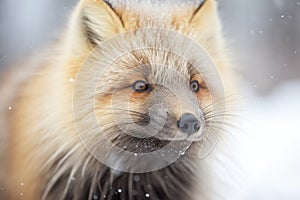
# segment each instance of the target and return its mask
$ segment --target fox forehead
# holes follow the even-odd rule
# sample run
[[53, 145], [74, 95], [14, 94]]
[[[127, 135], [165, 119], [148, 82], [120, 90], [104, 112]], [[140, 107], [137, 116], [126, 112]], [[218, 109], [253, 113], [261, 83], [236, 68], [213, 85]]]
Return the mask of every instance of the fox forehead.
[[[163, 55], [168, 52], [162, 52], [158, 54], [152, 54], [145, 52], [137, 54], [133, 52], [118, 59], [113, 63], [103, 72], [99, 81], [99, 86], [106, 86], [105, 89], [112, 88], [121, 88], [129, 86], [138, 80], [144, 80], [147, 82], [155, 84], [171, 85], [188, 83], [190, 81], [191, 77], [196, 70], [189, 62], [176, 57], [176, 56], [169, 53], [169, 55]], [[164, 57], [168, 57], [167, 59]]]
[[[182, 74], [187, 75], [191, 64], [189, 62], [194, 60], [198, 60], [202, 57], [195, 49], [196, 44], [191, 40], [187, 40], [183, 35], [162, 29], [154, 29], [143, 29], [132, 32], [128, 32], [111, 38], [103, 43], [93, 51], [89, 58], [92, 62], [89, 64], [97, 63], [101, 64], [103, 68], [109, 68], [113, 72], [119, 72], [124, 73], [126, 70], [135, 68], [142, 65], [149, 65], [153, 67], [156, 65], [167, 66], [168, 68], [172, 68]], [[158, 68], [156, 70], [163, 70], [166, 68]]]

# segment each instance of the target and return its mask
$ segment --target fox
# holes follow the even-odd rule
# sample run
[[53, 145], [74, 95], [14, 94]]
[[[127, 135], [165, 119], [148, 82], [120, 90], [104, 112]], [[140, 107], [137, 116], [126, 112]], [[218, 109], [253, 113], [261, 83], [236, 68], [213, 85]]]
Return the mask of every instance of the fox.
[[226, 116], [226, 110], [223, 106], [225, 97], [235, 91], [232, 64], [223, 33], [216, 0], [177, 2], [178, 6], [170, 1], [136, 1], [80, 0], [72, 13], [68, 27], [58, 42], [38, 55], [34, 55], [25, 62], [20, 63], [3, 78], [0, 90], [1, 108], [0, 122], [1, 127], [0, 199], [48, 200], [61, 199], [69, 200], [98, 199], [116, 200], [161, 199], [211, 199], [218, 190], [212, 181], [213, 167], [212, 160], [205, 155], [206, 148], [209, 154], [218, 154], [217, 150], [211, 151], [219, 139], [223, 137], [221, 125]]

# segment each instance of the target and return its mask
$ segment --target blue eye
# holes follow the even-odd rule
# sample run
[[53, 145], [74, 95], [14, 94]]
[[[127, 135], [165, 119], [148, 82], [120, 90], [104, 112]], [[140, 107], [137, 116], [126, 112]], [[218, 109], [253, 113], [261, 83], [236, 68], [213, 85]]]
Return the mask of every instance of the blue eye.
[[196, 80], [195, 80], [190, 83], [190, 87], [192, 91], [197, 92], [199, 91], [201, 86], [200, 85], [198, 81]]
[[144, 81], [136, 81], [133, 85], [132, 87], [135, 92], [147, 92], [151, 90], [151, 85], [147, 83]]

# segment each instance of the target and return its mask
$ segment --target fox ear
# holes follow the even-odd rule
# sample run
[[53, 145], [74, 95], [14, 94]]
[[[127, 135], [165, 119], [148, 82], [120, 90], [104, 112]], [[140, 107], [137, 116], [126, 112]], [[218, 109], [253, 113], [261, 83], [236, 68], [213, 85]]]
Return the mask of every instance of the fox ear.
[[[69, 37], [69, 41], [73, 43], [71, 45], [73, 49], [75, 44], [76, 48], [81, 48], [81, 49], [85, 47], [90, 49], [98, 45], [103, 41], [123, 31], [123, 27], [122, 22], [120, 18], [117, 13], [110, 4], [103, 0], [82, 0], [78, 6], [74, 14], [72, 19], [67, 37]], [[80, 47], [77, 46], [80, 45]]]
[[203, 1], [195, 10], [190, 20], [188, 30], [194, 34], [196, 38], [197, 39], [203, 42], [208, 41], [212, 42], [217, 40], [220, 39], [221, 33], [221, 25], [220, 20], [218, 14], [217, 6], [217, 2], [214, 0], [203, 0]]

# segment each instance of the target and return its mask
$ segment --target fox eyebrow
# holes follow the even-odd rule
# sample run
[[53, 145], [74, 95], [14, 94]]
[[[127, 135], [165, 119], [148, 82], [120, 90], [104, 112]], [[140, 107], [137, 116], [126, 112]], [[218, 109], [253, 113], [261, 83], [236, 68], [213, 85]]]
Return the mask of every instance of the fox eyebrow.
[[196, 70], [194, 66], [190, 63], [188, 63], [187, 66], [188, 73], [192, 76], [196, 74], [199, 74], [198, 70]]

